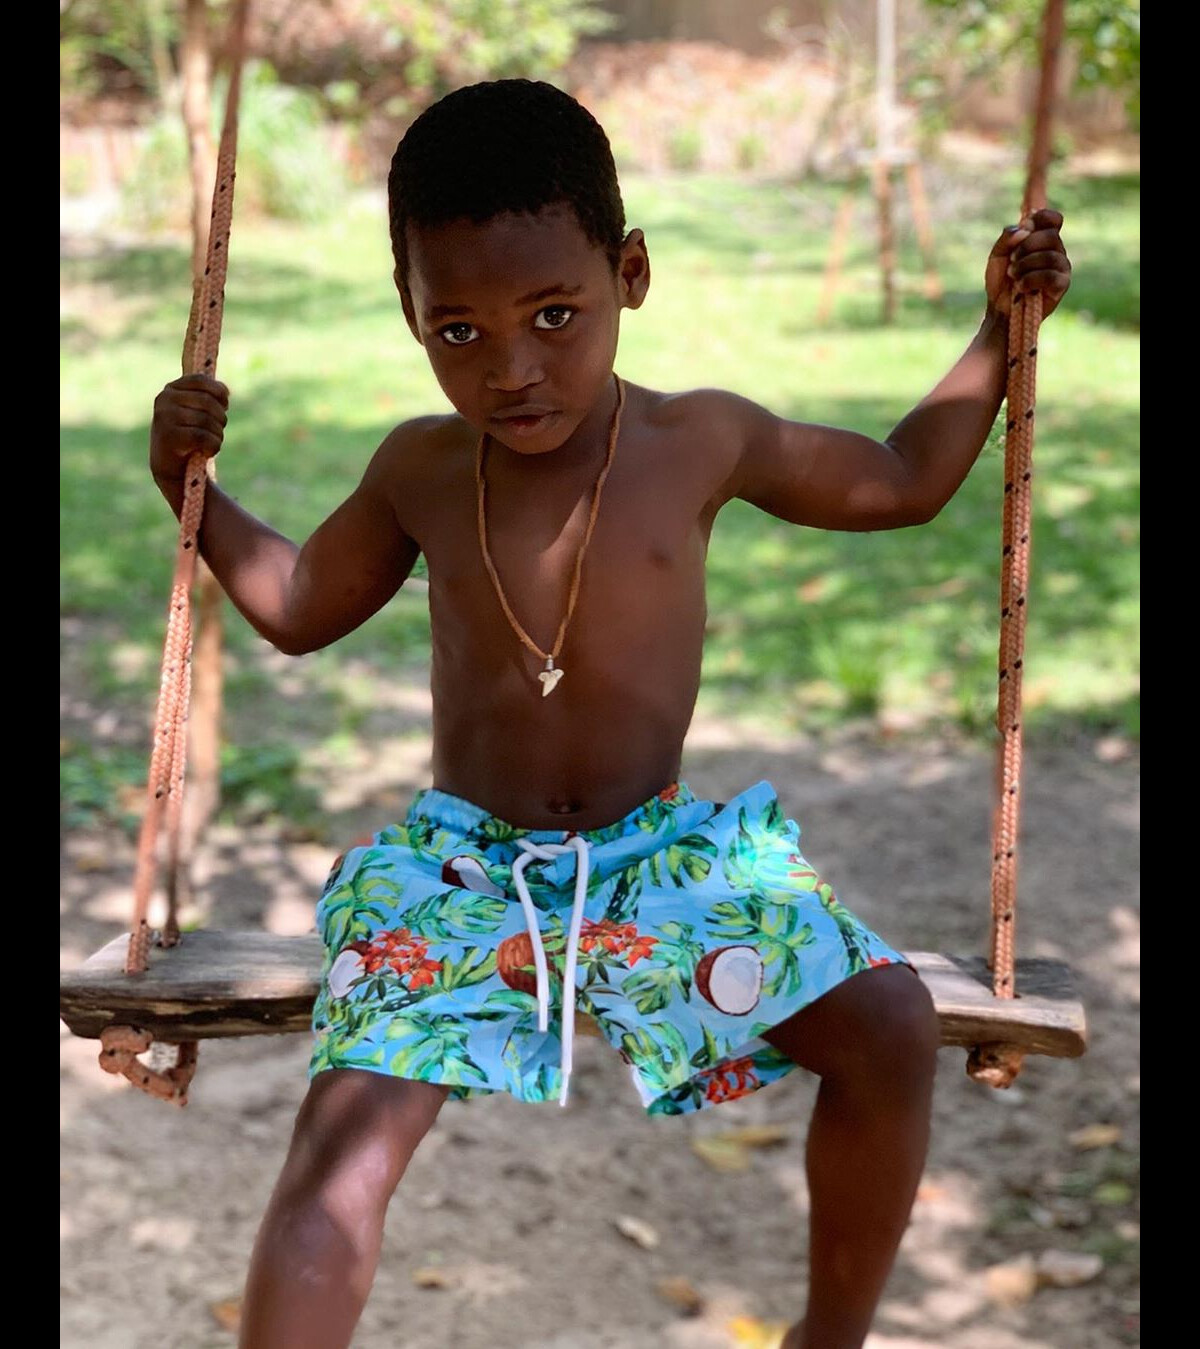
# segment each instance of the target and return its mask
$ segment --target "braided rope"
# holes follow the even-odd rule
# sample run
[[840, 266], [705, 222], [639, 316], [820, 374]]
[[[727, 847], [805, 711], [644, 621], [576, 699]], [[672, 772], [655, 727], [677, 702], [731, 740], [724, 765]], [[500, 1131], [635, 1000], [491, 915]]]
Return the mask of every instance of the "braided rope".
[[[1015, 998], [1015, 944], [1018, 848], [1022, 755], [1022, 687], [1031, 543], [1033, 450], [1036, 396], [1037, 343], [1044, 305], [1040, 292], [1014, 296], [1009, 319], [1000, 616], [998, 726], [1000, 767], [998, 800], [994, 814], [991, 880], [991, 931], [990, 954], [994, 997]], [[1021, 217], [1022, 221], [1045, 204], [1054, 93], [1064, 24], [1064, 0], [1048, 0], [1043, 16], [1039, 88]], [[1024, 1052], [1012, 1045], [983, 1045], [971, 1051], [967, 1071], [974, 1079], [993, 1086], [1008, 1087], [1020, 1070]]]
[[[159, 832], [165, 815], [168, 828], [168, 913], [162, 943], [174, 944], [179, 938], [177, 911], [181, 855], [182, 812], [187, 752], [186, 728], [191, 687], [192, 621], [191, 601], [208, 470], [205, 456], [198, 451], [188, 459], [173, 582], [169, 604], [147, 786], [147, 799], [138, 844], [130, 941], [125, 963], [128, 975], [147, 969], [151, 932], [147, 917], [157, 866]], [[217, 165], [206, 263], [203, 274], [196, 278], [182, 358], [182, 372], [215, 375], [222, 320], [234, 191], [238, 110], [249, 0], [239, 0], [231, 20], [230, 53], [231, 74]], [[134, 1084], [153, 1095], [183, 1103], [196, 1061], [196, 1042], [181, 1044], [177, 1066], [164, 1074], [145, 1067], [135, 1057], [152, 1043], [148, 1033], [132, 1027], [111, 1027], [102, 1034], [101, 1065], [108, 1071], [124, 1073]]]
[[174, 1067], [161, 1070], [146, 1065], [136, 1056], [156, 1047], [149, 1032], [126, 1026], [112, 1026], [101, 1032], [100, 1065], [105, 1072], [121, 1074], [146, 1094], [182, 1106], [187, 1104], [187, 1092], [197, 1064], [197, 1042], [180, 1043]]

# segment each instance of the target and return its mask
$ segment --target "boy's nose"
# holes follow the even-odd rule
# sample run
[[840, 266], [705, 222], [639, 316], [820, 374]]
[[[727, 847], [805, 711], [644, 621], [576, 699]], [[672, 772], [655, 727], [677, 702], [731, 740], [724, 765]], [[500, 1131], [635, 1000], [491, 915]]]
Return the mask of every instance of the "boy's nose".
[[488, 387], [498, 392], [515, 393], [542, 382], [544, 376], [537, 353], [520, 345], [513, 345], [494, 352], [485, 379]]

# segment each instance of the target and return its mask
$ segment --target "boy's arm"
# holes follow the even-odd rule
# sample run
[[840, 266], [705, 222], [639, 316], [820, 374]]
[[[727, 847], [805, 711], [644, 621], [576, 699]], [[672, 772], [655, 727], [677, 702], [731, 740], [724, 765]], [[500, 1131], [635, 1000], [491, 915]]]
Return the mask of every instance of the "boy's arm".
[[794, 523], [829, 529], [866, 531], [920, 524], [932, 519], [957, 491], [984, 446], [1004, 397], [1007, 372], [1008, 319], [1014, 291], [1042, 291], [1047, 316], [1057, 306], [1069, 284], [1070, 265], [1059, 236], [1062, 216], [1046, 209], [1021, 226], [1007, 228], [992, 250], [984, 277], [989, 307], [978, 333], [946, 377], [880, 442], [855, 432], [784, 420], [744, 400], [737, 400], [742, 455], [731, 491], [771, 514]]
[[[286, 654], [297, 655], [327, 646], [365, 622], [397, 592], [419, 556], [419, 546], [400, 528], [392, 502], [398, 464], [408, 434], [401, 426], [379, 447], [356, 490], [300, 547], [249, 513], [215, 484], [207, 485], [199, 550], [233, 604], [261, 635]], [[156, 482], [177, 516], [181, 512], [184, 483], [175, 465], [195, 448], [214, 454], [220, 443], [225, 395], [224, 387], [194, 375], [167, 387], [156, 404], [151, 460]]]

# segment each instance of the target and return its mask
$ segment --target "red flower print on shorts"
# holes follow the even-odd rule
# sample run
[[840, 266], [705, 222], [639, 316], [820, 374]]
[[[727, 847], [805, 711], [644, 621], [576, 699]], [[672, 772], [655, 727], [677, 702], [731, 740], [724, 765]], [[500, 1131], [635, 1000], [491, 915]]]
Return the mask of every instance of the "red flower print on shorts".
[[632, 966], [640, 959], [650, 956], [659, 938], [639, 934], [634, 923], [619, 924], [608, 920], [593, 921], [585, 919], [579, 944], [582, 951], [591, 954], [599, 944], [606, 954], [618, 958], [625, 956], [627, 965]]
[[698, 1081], [705, 1082], [705, 1097], [708, 1102], [718, 1103], [739, 1098], [757, 1090], [760, 1084], [752, 1058], [747, 1057], [728, 1062], [698, 1075]]

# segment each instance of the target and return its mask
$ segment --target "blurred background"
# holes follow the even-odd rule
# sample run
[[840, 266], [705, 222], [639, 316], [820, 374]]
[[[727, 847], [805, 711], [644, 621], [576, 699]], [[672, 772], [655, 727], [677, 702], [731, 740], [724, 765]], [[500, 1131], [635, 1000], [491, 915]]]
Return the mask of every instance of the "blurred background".
[[[370, 454], [397, 421], [449, 408], [404, 324], [392, 283], [384, 184], [393, 147], [415, 115], [449, 90], [478, 80], [521, 75], [554, 81], [592, 109], [613, 142], [630, 224], [645, 229], [655, 275], [647, 305], [624, 319], [619, 369], [627, 379], [665, 390], [722, 385], [788, 416], [885, 435], [958, 357], [983, 315], [983, 260], [1020, 205], [1037, 69], [1038, 0], [255, 0], [251, 13], [220, 375], [233, 391], [221, 484], [286, 535], [301, 540], [353, 489]], [[942, 1104], [964, 1150], [943, 1152], [926, 1211], [927, 1258], [904, 1267], [890, 1345], [1102, 1347], [1136, 1342], [1136, 887], [1139, 684], [1139, 0], [1070, 0], [1049, 184], [1076, 272], [1068, 299], [1041, 334], [1026, 728], [1035, 766], [1024, 887], [1047, 898], [1025, 952], [1068, 957], [1082, 970], [1104, 1049], [1083, 1060], [1082, 1079], [1036, 1064], [1040, 1124], [1020, 1131], [1018, 1106]], [[227, 83], [228, 0], [60, 0], [62, 960], [71, 965], [124, 928], [176, 532], [145, 466], [152, 399], [178, 373], [193, 269], [194, 172], [213, 154]], [[771, 773], [862, 894], [842, 896], [902, 944], [978, 950], [985, 920], [990, 741], [995, 705], [1002, 422], [968, 482], [939, 518], [921, 529], [857, 536], [795, 530], [734, 502], [712, 536], [705, 678], [685, 769], [711, 794]], [[392, 604], [335, 648], [294, 662], [268, 648], [232, 613], [208, 656], [207, 744], [194, 762], [213, 817], [195, 867], [186, 922], [304, 932], [328, 861], [346, 840], [394, 818], [429, 777], [428, 615], [423, 563]], [[187, 1263], [204, 1242], [169, 1205], [120, 1197], [104, 1177], [129, 1163], [121, 1133], [147, 1127], [165, 1167], [203, 1108], [204, 1058], [187, 1127], [100, 1080], [90, 1046], [64, 1042], [72, 1202], [65, 1218], [68, 1345], [228, 1345], [240, 1266], [304, 1075], [296, 1036], [288, 1074], [273, 1077], [246, 1046], [210, 1048], [213, 1100], [227, 1064], [226, 1096], [247, 1149], [269, 1106], [280, 1115], [239, 1174], [219, 1147], [206, 1164], [229, 1169], [229, 1267], [194, 1266], [194, 1328], [164, 1339], [167, 1313], [135, 1330], [113, 1306], [111, 1242]], [[755, 1345], [757, 1319], [786, 1311], [752, 1242], [741, 1267], [710, 1230], [694, 1259], [733, 1269], [757, 1297], [723, 1302], [701, 1279], [692, 1311], [646, 1292], [674, 1328], [612, 1345]], [[1103, 1260], [1103, 1282], [1030, 1305], [969, 1279], [1050, 1239]], [[983, 1138], [1017, 1179], [974, 1184], [965, 1148]], [[433, 1314], [415, 1324], [413, 1345], [509, 1343], [463, 1330], [441, 1340]], [[757, 1174], [756, 1212], [800, 1175], [794, 1163]], [[688, 1185], [639, 1134], [625, 1140], [681, 1194]], [[462, 1136], [511, 1127], [506, 1102], [488, 1102]], [[898, 919], [886, 919], [898, 855], [915, 868]], [[875, 164], [888, 160], [890, 250], [883, 249]], [[894, 57], [880, 62], [879, 5], [894, 6]], [[362, 1344], [394, 1343], [385, 1299]], [[492, 1294], [481, 1274], [460, 1284], [468, 1311]], [[601, 1346], [600, 1331], [557, 1340], [548, 1329], [537, 1345]], [[875, 827], [888, 834], [877, 859], [854, 862]]]

